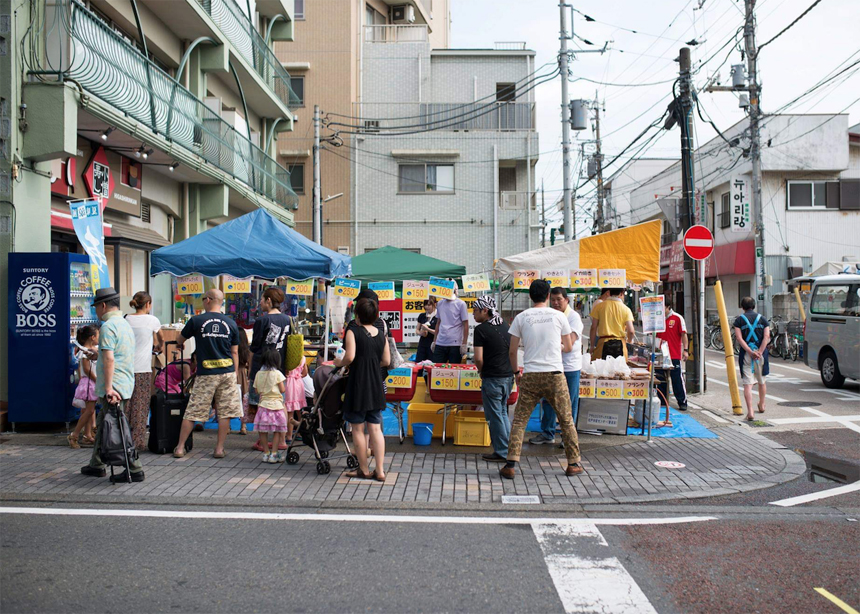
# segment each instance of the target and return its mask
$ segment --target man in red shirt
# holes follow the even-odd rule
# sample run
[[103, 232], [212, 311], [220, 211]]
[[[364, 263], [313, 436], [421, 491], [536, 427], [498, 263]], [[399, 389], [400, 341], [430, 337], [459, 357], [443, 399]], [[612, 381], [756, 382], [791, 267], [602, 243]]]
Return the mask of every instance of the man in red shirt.
[[[684, 318], [673, 311], [673, 306], [671, 298], [666, 298], [666, 331], [658, 334], [658, 338], [667, 343], [673, 367], [669, 373], [672, 383], [672, 389], [679, 405], [678, 410], [687, 411], [687, 398], [682, 365], [688, 358], [688, 335]], [[658, 380], [658, 389], [662, 406], [668, 405], [668, 383], [667, 372], [660, 368], [656, 373]]]

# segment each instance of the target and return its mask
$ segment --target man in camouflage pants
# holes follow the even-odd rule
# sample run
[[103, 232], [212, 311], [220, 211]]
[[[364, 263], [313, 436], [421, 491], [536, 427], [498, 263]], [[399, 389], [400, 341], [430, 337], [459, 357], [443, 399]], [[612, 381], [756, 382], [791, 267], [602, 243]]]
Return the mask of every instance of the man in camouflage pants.
[[[560, 426], [568, 465], [564, 473], [569, 477], [582, 473], [578, 440], [570, 411], [558, 411], [554, 408], [570, 408], [571, 402], [566, 380], [563, 371], [562, 351], [571, 352], [573, 345], [572, 330], [566, 317], [560, 312], [547, 306], [550, 290], [549, 284], [543, 280], [536, 280], [530, 285], [529, 294], [535, 306], [520, 313], [514, 320], [510, 328], [510, 362], [518, 376], [519, 396], [513, 420], [506, 465], [500, 469], [500, 475], [508, 480], [514, 478], [521, 451], [524, 434], [530, 415], [541, 398], [546, 399], [556, 412]], [[524, 350], [523, 374], [518, 373], [518, 348], [522, 342]]]

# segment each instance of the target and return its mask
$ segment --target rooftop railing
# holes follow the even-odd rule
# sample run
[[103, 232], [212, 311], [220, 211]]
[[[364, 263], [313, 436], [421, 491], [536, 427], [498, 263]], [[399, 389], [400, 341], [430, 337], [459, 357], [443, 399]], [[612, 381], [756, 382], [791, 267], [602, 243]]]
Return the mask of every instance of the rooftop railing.
[[452, 130], [518, 131], [535, 129], [535, 104], [531, 102], [481, 102], [477, 103], [355, 103], [355, 116], [362, 115], [361, 127], [367, 131], [392, 132], [421, 130], [425, 128]]
[[425, 43], [429, 42], [428, 26], [423, 24], [416, 24], [412, 25], [364, 25], [364, 41], [370, 43], [383, 43], [416, 42]]

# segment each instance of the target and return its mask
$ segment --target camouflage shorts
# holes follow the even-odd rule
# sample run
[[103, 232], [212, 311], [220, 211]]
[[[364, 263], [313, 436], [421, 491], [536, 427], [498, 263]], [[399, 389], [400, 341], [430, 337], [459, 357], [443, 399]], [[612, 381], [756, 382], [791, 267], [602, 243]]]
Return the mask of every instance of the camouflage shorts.
[[189, 402], [184, 418], [187, 420], [204, 422], [208, 420], [211, 407], [215, 408], [218, 419], [239, 418], [243, 415], [243, 410], [241, 398], [235, 372], [221, 374], [196, 376]]

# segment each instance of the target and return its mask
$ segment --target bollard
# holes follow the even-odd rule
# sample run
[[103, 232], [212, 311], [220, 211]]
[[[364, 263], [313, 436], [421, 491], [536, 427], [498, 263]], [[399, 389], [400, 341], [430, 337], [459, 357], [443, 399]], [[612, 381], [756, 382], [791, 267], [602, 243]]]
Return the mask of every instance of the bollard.
[[743, 410], [740, 397], [735, 366], [733, 346], [731, 338], [733, 332], [729, 324], [721, 283], [718, 279], [715, 285], [715, 293], [720, 321], [725, 351], [725, 356], [727, 371], [727, 376], [732, 403], [733, 415], [743, 415]]

